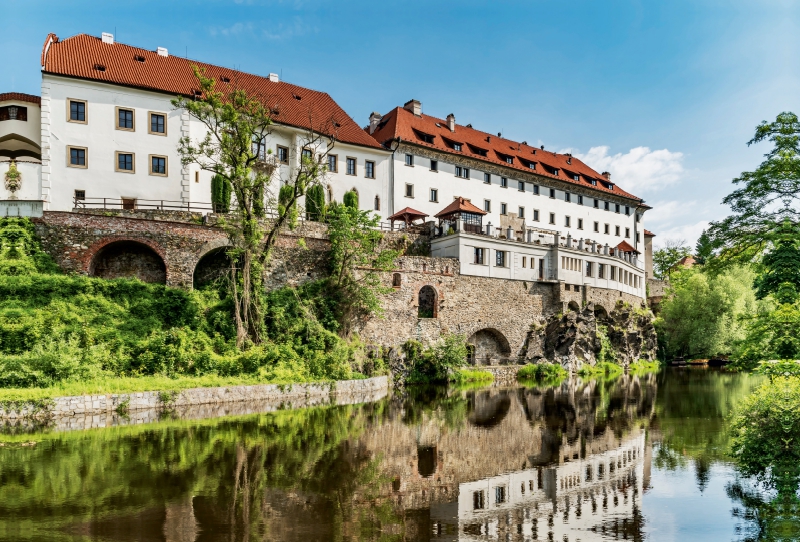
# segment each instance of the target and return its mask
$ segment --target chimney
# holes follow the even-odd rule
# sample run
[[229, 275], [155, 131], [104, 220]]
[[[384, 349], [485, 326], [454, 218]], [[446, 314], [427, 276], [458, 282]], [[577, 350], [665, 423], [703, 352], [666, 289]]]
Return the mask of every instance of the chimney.
[[455, 118], [454, 114], [450, 113], [446, 118], [448, 127], [451, 132], [455, 132]]
[[276, 73], [269, 73], [268, 78], [270, 82], [278, 83], [279, 81], [279, 75]]
[[421, 102], [417, 100], [413, 99], [404, 104], [404, 109], [405, 109], [411, 112], [416, 116], [421, 116]]
[[163, 47], [158, 47], [157, 50], [157, 54], [160, 56], [164, 57], [168, 57], [168, 49]]
[[381, 114], [377, 112], [372, 112], [369, 118], [369, 134], [373, 134], [376, 129], [382, 118]]
[[114, 44], [114, 35], [110, 33], [103, 32], [101, 36], [102, 43], [107, 44]]
[[601, 173], [603, 174], [602, 175], [605, 179], [610, 181], [611, 177], [611, 176], [610, 172], [606, 171], [605, 171]]

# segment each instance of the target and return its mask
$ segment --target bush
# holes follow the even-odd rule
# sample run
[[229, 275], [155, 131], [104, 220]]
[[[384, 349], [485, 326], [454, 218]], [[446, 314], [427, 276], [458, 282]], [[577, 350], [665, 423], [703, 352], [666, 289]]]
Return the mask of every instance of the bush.
[[360, 209], [359, 208], [359, 197], [357, 192], [351, 190], [345, 193], [343, 197], [343, 206], [356, 210]]
[[461, 335], [449, 335], [434, 346], [427, 348], [423, 348], [422, 344], [413, 340], [407, 341], [402, 347], [406, 360], [412, 366], [408, 379], [408, 383], [423, 383], [446, 382], [451, 372], [466, 365], [466, 360], [468, 353], [465, 338]]
[[567, 371], [559, 364], [555, 363], [540, 363], [538, 364], [529, 364], [522, 367], [517, 374], [517, 380], [523, 381], [528, 380], [540, 382], [559, 382], [569, 376]]
[[449, 376], [449, 381], [456, 384], [475, 383], [489, 384], [494, 381], [494, 374], [488, 371], [477, 369], [459, 368], [454, 370], [453, 370]]
[[623, 371], [622, 367], [614, 363], [603, 361], [599, 361], [593, 366], [587, 365], [583, 365], [577, 374], [584, 377], [615, 377], [620, 375]]

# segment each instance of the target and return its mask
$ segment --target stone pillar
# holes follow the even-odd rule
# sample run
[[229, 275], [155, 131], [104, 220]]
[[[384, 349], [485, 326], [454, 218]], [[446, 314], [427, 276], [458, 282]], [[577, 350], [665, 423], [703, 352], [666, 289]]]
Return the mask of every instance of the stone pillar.
[[578, 250], [584, 250], [584, 240], [581, 238], [578, 243]]
[[597, 248], [597, 244], [596, 241], [592, 241], [591, 244], [591, 251], [592, 253], [596, 253], [598, 252]]
[[457, 233], [462, 233], [463, 231], [463, 219], [459, 217], [458, 221], [457, 219], [456, 227]]
[[530, 243], [532, 242], [533, 232], [532, 230], [527, 230], [527, 242]]
[[509, 226], [506, 231], [506, 238], [510, 240], [515, 240], [515, 233], [512, 227]]
[[566, 246], [567, 248], [571, 248], [572, 246], [572, 238], [570, 233], [568, 233], [566, 240]]
[[607, 256], [609, 255], [609, 245], [606, 243], [604, 246], [603, 254]]
[[558, 247], [560, 244], [560, 232], [559, 234], [558, 232], [554, 234], [554, 246]]
[[485, 227], [486, 229], [486, 234], [487, 236], [491, 236], [492, 234], [492, 225], [490, 221]]

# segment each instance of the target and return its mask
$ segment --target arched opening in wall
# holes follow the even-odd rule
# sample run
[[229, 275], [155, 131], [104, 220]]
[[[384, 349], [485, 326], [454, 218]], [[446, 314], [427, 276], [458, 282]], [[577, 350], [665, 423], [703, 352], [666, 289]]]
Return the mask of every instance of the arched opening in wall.
[[577, 302], [573, 301], [570, 301], [568, 305], [568, 309], [571, 311], [575, 311], [576, 312], [580, 311], [580, 307]]
[[429, 285], [426, 285], [420, 289], [418, 296], [418, 318], [438, 318], [438, 296], [435, 288]]
[[602, 305], [596, 304], [594, 310], [595, 319], [599, 322], [607, 322], [609, 318], [608, 312], [606, 310]]
[[418, 461], [417, 470], [421, 477], [430, 477], [434, 475], [437, 469], [438, 463], [438, 458], [437, 447], [433, 446], [418, 446]]
[[478, 331], [471, 336], [467, 342], [473, 349], [473, 363], [476, 365], [492, 365], [507, 359], [511, 356], [511, 350], [509, 342], [501, 332], [492, 328], [486, 328]]
[[328, 203], [330, 203], [334, 201], [333, 190], [331, 185], [329, 184], [326, 189], [327, 195]]
[[221, 280], [226, 277], [230, 269], [230, 259], [227, 253], [227, 247], [221, 247], [210, 251], [200, 258], [195, 267], [193, 275], [193, 287], [197, 289]]
[[392, 279], [392, 286], [396, 288], [397, 288], [401, 287], [402, 279], [402, 278], [400, 273], [394, 273]]
[[374, 201], [374, 211], [379, 211], [381, 210], [380, 205], [380, 197], [377, 195], [376, 194]]
[[468, 421], [475, 426], [485, 428], [490, 428], [499, 425], [507, 415], [510, 409], [511, 403], [511, 399], [508, 391], [502, 391], [498, 393], [487, 391], [475, 392], [473, 396], [468, 399], [468, 406], [469, 412]]
[[160, 255], [144, 243], [127, 240], [112, 242], [104, 246], [94, 255], [89, 268], [89, 276], [109, 279], [118, 278], [136, 278], [145, 282], [166, 284], [166, 266]]

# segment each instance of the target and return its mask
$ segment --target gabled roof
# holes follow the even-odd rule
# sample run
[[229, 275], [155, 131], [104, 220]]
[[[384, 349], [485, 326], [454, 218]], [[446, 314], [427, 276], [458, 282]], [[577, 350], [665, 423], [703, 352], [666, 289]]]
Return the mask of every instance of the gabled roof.
[[65, 76], [191, 97], [198, 86], [191, 66], [195, 65], [206, 70], [206, 75], [217, 80], [217, 89], [225, 91], [226, 87], [243, 89], [252, 96], [257, 97], [268, 107], [278, 112], [273, 116], [276, 123], [315, 131], [335, 138], [342, 142], [368, 147], [383, 148], [371, 136], [363, 131], [358, 125], [328, 94], [284, 82], [272, 82], [269, 78], [175, 56], [161, 56], [157, 52], [118, 43], [109, 44], [94, 36], [80, 34], [61, 41], [51, 33], [45, 42], [41, 56], [43, 73]]
[[640, 252], [624, 240], [623, 239], [616, 247], [616, 249], [626, 253], [631, 253], [631, 252], [639, 254]]
[[23, 93], [13, 92], [7, 93], [0, 93], [0, 102], [9, 101], [13, 101], [30, 103], [35, 104], [41, 106], [41, 100], [40, 96], [31, 95]]
[[[469, 127], [456, 124], [453, 133], [449, 130], [447, 121], [424, 114], [417, 116], [402, 107], [396, 107], [382, 118], [372, 136], [383, 144], [399, 138], [406, 142], [460, 156], [465, 156], [478, 160], [522, 171], [539, 175], [600, 192], [635, 200], [639, 203], [641, 199], [623, 190], [577, 158], [564, 154], [555, 153], [484, 132]], [[461, 143], [461, 151], [455, 150], [453, 143]], [[512, 163], [507, 163], [506, 158], [512, 158]], [[530, 168], [530, 164], [535, 164], [535, 169]], [[575, 175], [579, 177], [578, 181], [573, 180]], [[554, 170], [558, 170], [559, 174], [555, 175]], [[597, 184], [591, 185], [593, 179]]]
[[482, 215], [486, 215], [487, 213], [474, 205], [470, 202], [462, 197], [458, 197], [450, 204], [434, 216], [438, 218], [450, 215], [454, 213], [462, 211]]
[[424, 218], [429, 216], [428, 214], [421, 212], [409, 207], [403, 209], [388, 217], [388, 221], [396, 220], [394, 221], [401, 220], [405, 221], [407, 219], [412, 221], [419, 218]]
[[646, 229], [645, 228], [644, 233], [645, 237], [655, 237], [656, 235], [650, 231]]

